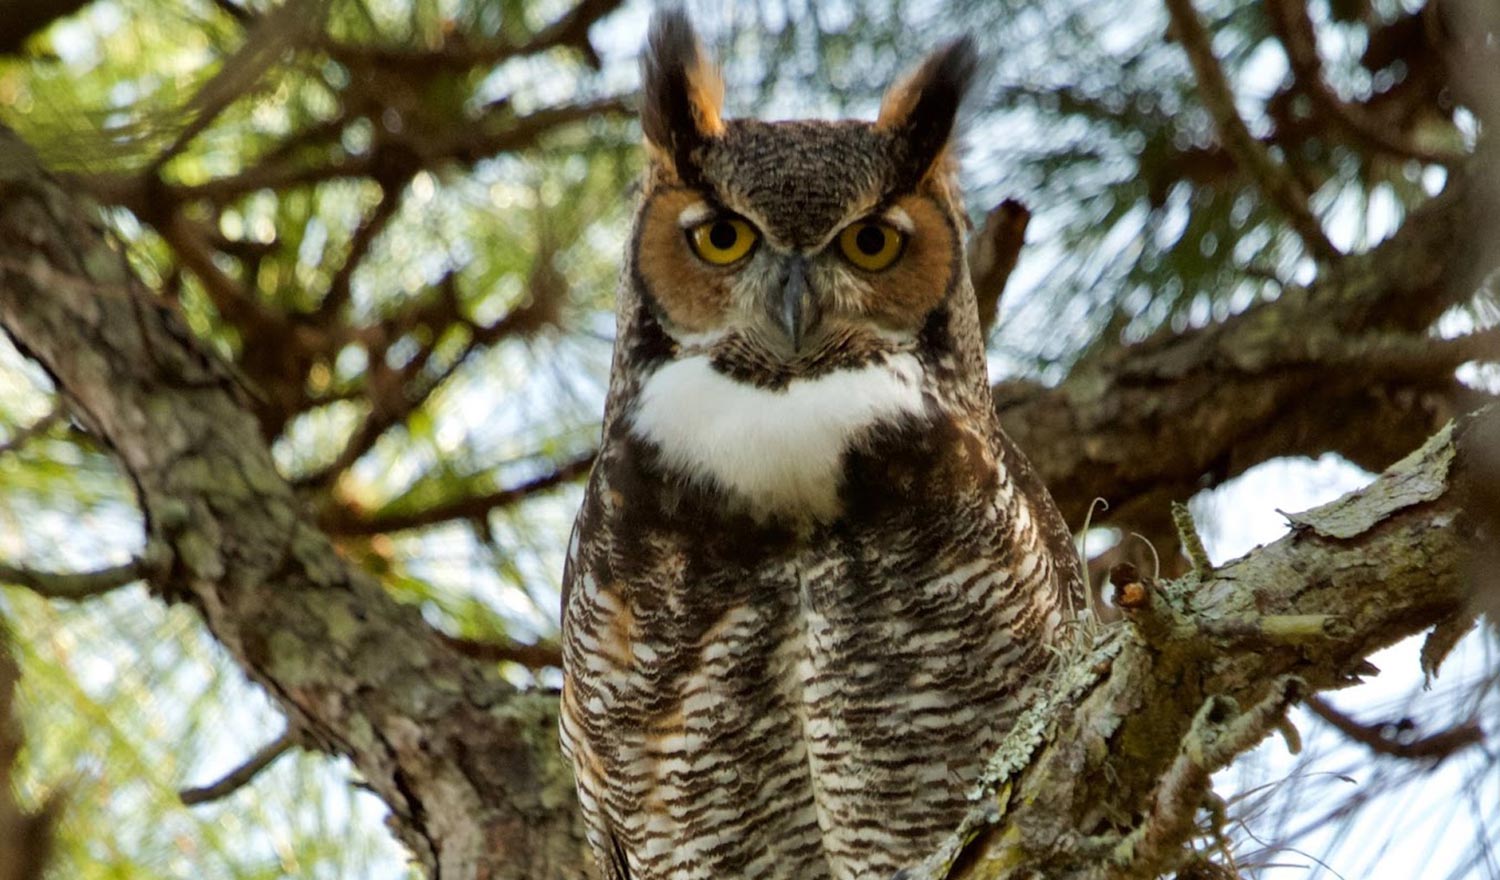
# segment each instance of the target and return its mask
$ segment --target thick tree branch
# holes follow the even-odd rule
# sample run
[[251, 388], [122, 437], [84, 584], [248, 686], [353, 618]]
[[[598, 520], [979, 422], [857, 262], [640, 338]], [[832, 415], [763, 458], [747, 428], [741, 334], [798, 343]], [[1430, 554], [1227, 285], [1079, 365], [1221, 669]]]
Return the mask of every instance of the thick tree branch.
[[1362, 491], [1293, 518], [1293, 533], [1211, 573], [1137, 591], [1131, 620], [1115, 624], [1061, 663], [1044, 695], [1030, 708], [991, 765], [980, 804], [947, 847], [909, 877], [973, 880], [1044, 876], [1054, 880], [1157, 877], [1196, 856], [1185, 844], [1195, 833], [1191, 820], [1203, 803], [1206, 777], [1278, 726], [1295, 687], [1316, 690], [1348, 686], [1370, 670], [1363, 658], [1383, 646], [1467, 612], [1466, 560], [1474, 526], [1463, 506], [1476, 459], [1498, 413], [1494, 409], [1446, 428]]
[[0, 37], [0, 56], [19, 53], [26, 41], [58, 20], [73, 14], [88, 5], [89, 0], [0, 0]]
[[1000, 382], [993, 390], [1003, 426], [1033, 462], [1072, 525], [1079, 527], [1092, 500], [1103, 496], [1111, 505], [1108, 521], [1156, 535], [1172, 533], [1164, 518], [1168, 505], [1233, 477], [1272, 457], [1336, 452], [1364, 468], [1380, 471], [1451, 418], [1484, 404], [1489, 396], [1457, 382], [1452, 368], [1467, 360], [1500, 357], [1500, 343], [1493, 330], [1447, 342], [1430, 338], [1429, 327], [1444, 310], [1471, 297], [1481, 277], [1497, 264], [1494, 235], [1485, 219], [1492, 197], [1482, 163], [1468, 173], [1456, 173], [1445, 192], [1414, 211], [1396, 234], [1367, 253], [1348, 256], [1305, 288], [1290, 287], [1278, 298], [1201, 329], [1159, 335], [1082, 362], [1056, 388], [1020, 381]]

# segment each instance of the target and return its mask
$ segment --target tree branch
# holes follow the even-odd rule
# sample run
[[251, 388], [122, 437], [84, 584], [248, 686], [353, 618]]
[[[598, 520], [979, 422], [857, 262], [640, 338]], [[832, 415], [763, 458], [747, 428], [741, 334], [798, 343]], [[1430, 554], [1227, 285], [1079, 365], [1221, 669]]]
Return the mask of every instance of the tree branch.
[[257, 775], [298, 744], [297, 738], [288, 730], [269, 743], [259, 749], [243, 763], [218, 780], [206, 786], [184, 789], [179, 794], [180, 801], [187, 806], [193, 806], [225, 798], [251, 782]]
[[[905, 877], [983, 880], [1044, 876], [1052, 880], [1144, 880], [1179, 867], [1198, 855], [1187, 846], [1207, 775], [1278, 726], [1297, 686], [1315, 690], [1349, 686], [1370, 669], [1363, 658], [1384, 646], [1465, 612], [1471, 600], [1465, 580], [1472, 529], [1462, 506], [1476, 458], [1500, 413], [1494, 409], [1450, 425], [1361, 491], [1295, 517], [1291, 534], [1220, 568], [1204, 581], [1190, 578], [1134, 592], [1136, 599], [1154, 605], [1149, 617], [1169, 625], [1151, 627], [1132, 621], [1112, 625], [1094, 644], [1080, 644], [1062, 661], [989, 767], [978, 804], [964, 825], [939, 853]], [[1243, 623], [1263, 632], [1288, 631], [1293, 637], [1248, 641], [1235, 637]], [[1315, 616], [1338, 624], [1286, 629], [1266, 622]]]
[[47, 598], [74, 601], [79, 601], [99, 596], [147, 577], [150, 567], [139, 558], [128, 563], [88, 572], [49, 572], [0, 562], [0, 582], [23, 587]]
[[983, 330], [987, 333], [998, 318], [998, 308], [1008, 280], [1018, 261], [1031, 215], [1029, 210], [1019, 201], [1007, 199], [988, 213], [982, 226], [971, 236], [968, 246], [968, 262]]
[[1303, 701], [1308, 710], [1350, 739], [1363, 745], [1376, 754], [1411, 760], [1426, 760], [1436, 763], [1463, 749], [1484, 743], [1485, 732], [1477, 722], [1470, 721], [1437, 733], [1409, 740], [1386, 735], [1388, 730], [1399, 733], [1400, 725], [1387, 724], [1367, 725], [1359, 722], [1336, 709], [1324, 699], [1314, 696]]
[[1340, 255], [1309, 208], [1307, 195], [1294, 177], [1271, 157], [1270, 153], [1252, 136], [1236, 108], [1231, 88], [1210, 43], [1210, 38], [1191, 0], [1165, 0], [1173, 25], [1173, 32], [1183, 47], [1196, 77], [1199, 97], [1214, 119], [1221, 140], [1239, 165], [1255, 178], [1272, 203], [1281, 210], [1313, 256], [1320, 261], [1335, 261]]
[[55, 21], [73, 14], [88, 5], [89, 0], [0, 0], [0, 22], [5, 23], [0, 29], [0, 56], [18, 54], [27, 40], [48, 27]]
[[[374, 149], [358, 155], [346, 155], [331, 162], [308, 165], [288, 156], [284, 160], [261, 163], [238, 173], [192, 185], [170, 186], [156, 191], [139, 175], [100, 174], [77, 178], [78, 183], [102, 202], [124, 206], [143, 216], [150, 216], [152, 200], [164, 197], [175, 203], [198, 200], [221, 205], [261, 189], [289, 190], [334, 180], [380, 177], [392, 160], [386, 150]], [[520, 117], [494, 111], [461, 130], [424, 134], [404, 148], [416, 151], [414, 171], [451, 162], [469, 165], [494, 155], [533, 147], [544, 136], [561, 127], [599, 116], [621, 116], [631, 111], [629, 98], [613, 97], [542, 109]]]
[[595, 453], [591, 452], [560, 465], [551, 471], [521, 483], [492, 492], [462, 496], [418, 509], [379, 511], [365, 515], [346, 508], [333, 508], [320, 519], [321, 526], [331, 534], [348, 536], [383, 534], [427, 527], [456, 520], [472, 520], [514, 505], [541, 493], [586, 475], [593, 464]]
[[[1024, 381], [1003, 381], [993, 388], [1003, 426], [1032, 462], [1072, 525], [1079, 527], [1092, 500], [1103, 496], [1110, 504], [1109, 522], [1170, 539], [1167, 505], [1219, 484], [1272, 457], [1336, 452], [1363, 468], [1378, 472], [1414, 447], [1449, 419], [1483, 405], [1490, 396], [1457, 382], [1452, 369], [1467, 360], [1493, 359], [1500, 348], [1494, 329], [1448, 341], [1431, 338], [1429, 328], [1443, 311], [1472, 297], [1478, 281], [1497, 264], [1484, 170], [1479, 166], [1454, 174], [1446, 191], [1412, 212], [1397, 233], [1365, 254], [1349, 255], [1306, 287], [1290, 287], [1280, 297], [1198, 330], [1162, 334], [1077, 364], [1062, 384], [1051, 388]], [[1162, 546], [1163, 562], [1172, 559], [1175, 547]]]
[[18, 428], [4, 441], [0, 443], [0, 456], [15, 452], [23, 448], [35, 438], [47, 432], [54, 425], [64, 420], [66, 413], [64, 407], [58, 406], [28, 425]]
[[18, 788], [12, 777], [23, 742], [22, 730], [13, 705], [19, 669], [10, 652], [8, 626], [4, 619], [0, 617], [0, 855], [0, 880], [44, 880], [52, 846], [53, 833], [62, 808], [62, 798], [56, 793], [46, 799], [37, 810], [26, 811], [16, 799]]
[[481, 44], [459, 39], [435, 49], [412, 49], [402, 46], [377, 46], [325, 41], [324, 47], [332, 57], [344, 63], [359, 66], [377, 66], [400, 70], [409, 76], [412, 71], [461, 70], [476, 67], [491, 67], [512, 58], [537, 54], [561, 47], [577, 49], [591, 65], [597, 67], [599, 60], [587, 38], [589, 28], [596, 22], [619, 7], [623, 0], [580, 0], [572, 9], [519, 44], [504, 40]]

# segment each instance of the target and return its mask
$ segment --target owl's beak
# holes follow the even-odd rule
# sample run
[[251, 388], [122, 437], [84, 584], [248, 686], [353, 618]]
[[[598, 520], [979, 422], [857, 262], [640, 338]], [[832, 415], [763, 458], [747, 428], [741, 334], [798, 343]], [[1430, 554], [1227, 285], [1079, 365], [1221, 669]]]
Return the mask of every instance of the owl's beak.
[[800, 352], [805, 335], [816, 323], [818, 318], [818, 309], [806, 276], [806, 266], [804, 257], [794, 256], [788, 260], [777, 307], [773, 311], [773, 316], [791, 343], [794, 352]]

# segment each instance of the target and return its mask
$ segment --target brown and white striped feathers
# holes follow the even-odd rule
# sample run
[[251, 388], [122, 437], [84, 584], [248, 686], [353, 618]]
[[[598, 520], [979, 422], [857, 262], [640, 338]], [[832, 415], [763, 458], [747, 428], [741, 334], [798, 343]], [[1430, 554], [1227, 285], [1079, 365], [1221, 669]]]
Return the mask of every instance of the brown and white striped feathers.
[[618, 301], [618, 335], [600, 453], [575, 528], [564, 579], [563, 743], [573, 763], [592, 848], [607, 880], [850, 880], [886, 876], [921, 859], [957, 824], [976, 776], [1035, 688], [1079, 579], [1068, 533], [1045, 490], [1001, 432], [990, 405], [976, 307], [963, 256], [964, 213], [956, 190], [950, 135], [976, 60], [967, 41], [942, 48], [888, 94], [876, 122], [764, 122], [721, 117], [722, 85], [680, 12], [657, 16], [643, 66], [647, 164]]

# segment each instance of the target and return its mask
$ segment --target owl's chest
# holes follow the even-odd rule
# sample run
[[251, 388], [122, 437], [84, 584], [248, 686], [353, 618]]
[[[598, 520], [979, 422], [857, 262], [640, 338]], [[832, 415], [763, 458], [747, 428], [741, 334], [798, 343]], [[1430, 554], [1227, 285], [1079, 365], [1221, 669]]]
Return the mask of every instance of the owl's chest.
[[847, 455], [870, 446], [877, 431], [926, 418], [922, 367], [912, 354], [892, 354], [863, 365], [771, 387], [760, 387], [722, 375], [702, 356], [673, 360], [648, 376], [627, 419], [633, 436], [658, 450], [659, 478], [719, 494], [729, 508], [745, 512], [754, 518], [828, 522], [839, 516]]
[[[594, 746], [608, 776], [622, 781], [611, 807], [641, 843], [635, 857], [645, 876], [696, 878], [736, 876], [843, 880], [888, 875], [924, 856], [964, 813], [966, 792], [1004, 727], [1012, 677], [1035, 650], [1009, 624], [1022, 611], [1014, 569], [1008, 569], [1001, 511], [993, 505], [924, 531], [912, 523], [895, 529], [847, 523], [810, 541], [761, 540], [753, 529], [723, 534], [706, 521], [693, 539], [677, 528], [636, 531], [584, 566], [587, 575], [574, 584], [571, 643], [581, 649], [569, 662], [598, 729], [609, 731]], [[892, 804], [901, 804], [902, 823], [869, 821]], [[922, 760], [910, 760], [911, 742], [922, 742]]]

